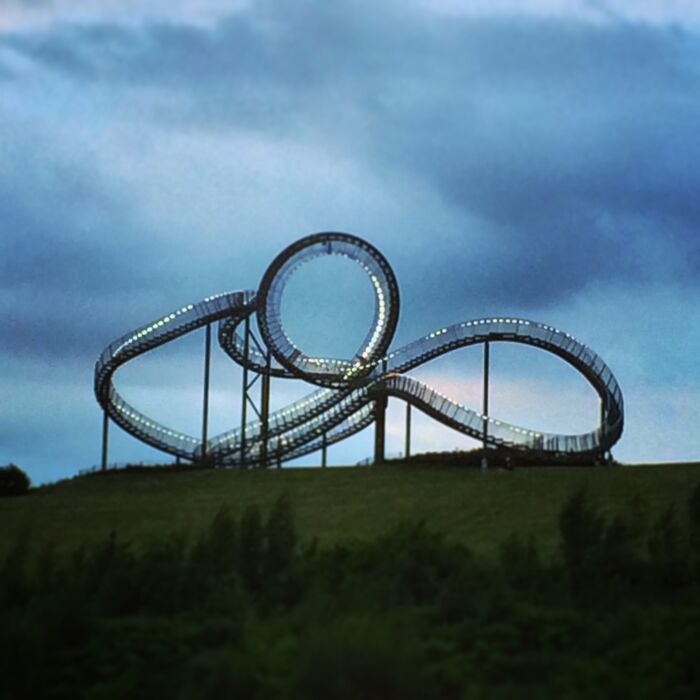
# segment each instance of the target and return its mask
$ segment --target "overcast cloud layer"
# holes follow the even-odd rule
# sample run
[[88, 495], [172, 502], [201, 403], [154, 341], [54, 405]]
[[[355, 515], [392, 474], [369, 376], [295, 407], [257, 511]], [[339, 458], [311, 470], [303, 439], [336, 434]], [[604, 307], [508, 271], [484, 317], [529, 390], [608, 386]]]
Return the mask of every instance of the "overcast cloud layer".
[[[38, 481], [56, 478], [98, 461], [99, 417], [91, 386], [93, 359], [112, 338], [168, 310], [226, 289], [254, 288], [277, 250], [302, 235], [319, 230], [345, 230], [367, 237], [388, 256], [400, 280], [403, 306], [397, 342], [406, 342], [435, 327], [477, 316], [519, 314], [558, 325], [591, 345], [610, 364], [625, 392], [629, 426], [614, 455], [629, 462], [698, 458], [700, 248], [700, 14], [695, 3], [596, 1], [346, 3], [264, 1], [147, 3], [12, 0], [0, 9], [0, 357], [0, 462], [17, 461]], [[503, 364], [502, 417], [534, 416], [522, 394], [526, 385], [544, 421], [570, 413], [569, 387], [558, 388], [545, 363], [528, 357]], [[186, 355], [195, 364], [200, 345], [194, 342], [124, 377], [126, 393], [142, 391], [156, 371], [174, 378]], [[158, 390], [163, 412], [183, 404], [178, 420], [186, 423], [199, 388], [197, 375]], [[126, 437], [115, 439], [113, 460], [153, 459], [155, 454]], [[370, 454], [369, 440], [359, 439], [332, 454], [334, 463], [349, 463]], [[426, 427], [423, 448], [451, 448], [457, 439]], [[435, 367], [458, 390], [458, 358]], [[230, 384], [220, 400], [233, 406], [220, 428], [236, 419]]]

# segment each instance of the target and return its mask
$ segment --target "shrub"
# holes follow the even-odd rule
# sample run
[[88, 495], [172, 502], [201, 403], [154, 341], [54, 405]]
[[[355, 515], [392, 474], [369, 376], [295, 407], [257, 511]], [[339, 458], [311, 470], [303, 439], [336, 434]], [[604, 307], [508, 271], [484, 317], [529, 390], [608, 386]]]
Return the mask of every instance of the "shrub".
[[651, 561], [654, 567], [655, 576], [661, 584], [672, 586], [678, 586], [684, 583], [687, 569], [687, 548], [684, 542], [683, 532], [676, 516], [674, 506], [670, 505], [658, 518], [653, 527], [648, 543], [648, 547]]
[[688, 502], [688, 513], [691, 536], [700, 541], [700, 483], [698, 483], [693, 490]]
[[588, 581], [597, 571], [605, 533], [605, 521], [590, 502], [584, 490], [579, 490], [572, 495], [563, 507], [559, 515], [559, 528], [563, 558], [569, 573], [573, 590], [579, 592]]
[[293, 560], [296, 543], [296, 535], [292, 510], [290, 501], [286, 495], [282, 495], [276, 502], [269, 516], [266, 526], [266, 540], [267, 544], [265, 568], [268, 574], [277, 574], [288, 570]]
[[256, 591], [261, 584], [262, 570], [262, 563], [264, 552], [264, 536], [262, 520], [259, 509], [256, 505], [250, 505], [245, 510], [241, 518], [239, 527], [238, 544], [239, 562], [240, 566], [239, 571], [246, 588], [250, 591]]
[[691, 564], [696, 580], [700, 581], [700, 482], [695, 487], [689, 499], [688, 504], [689, 539], [691, 559]]
[[14, 464], [10, 464], [0, 468], [0, 496], [13, 496], [22, 495], [28, 492], [30, 485], [30, 480], [25, 472]]

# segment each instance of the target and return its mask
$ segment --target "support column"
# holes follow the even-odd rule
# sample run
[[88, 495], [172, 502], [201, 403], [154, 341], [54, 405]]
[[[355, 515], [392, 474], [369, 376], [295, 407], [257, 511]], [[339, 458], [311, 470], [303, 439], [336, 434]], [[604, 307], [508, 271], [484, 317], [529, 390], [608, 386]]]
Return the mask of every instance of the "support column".
[[327, 434], [324, 432], [322, 436], [322, 454], [321, 467], [326, 469], [327, 465]]
[[268, 350], [266, 354], [266, 365], [265, 372], [262, 377], [261, 386], [261, 444], [261, 467], [265, 469], [268, 465], [268, 444], [269, 420], [270, 380], [271, 356]]
[[205, 331], [204, 379], [203, 399], [202, 418], [202, 452], [201, 456], [202, 462], [206, 462], [207, 454], [208, 426], [209, 410], [210, 374], [211, 350], [211, 324], [207, 324]]
[[108, 455], [109, 427], [109, 416], [107, 410], [103, 409], [102, 441], [101, 464], [101, 470], [104, 471], [107, 469]]
[[411, 451], [411, 404], [406, 401], [405, 429], [405, 435], [404, 458], [407, 459], [410, 457]]
[[[612, 455], [609, 449], [603, 453], [599, 453], [598, 457], [599, 461], [603, 466], [608, 465], [612, 463]], [[601, 435], [604, 429], [606, 417], [605, 406], [603, 399], [601, 397], [600, 402], [600, 424], [599, 428]]]
[[241, 464], [241, 468], [246, 468], [246, 432], [247, 414], [248, 392], [248, 371], [247, 364], [249, 357], [250, 323], [249, 315], [244, 322], [244, 361], [243, 366], [242, 389], [241, 427], [241, 444], [240, 448]]
[[488, 459], [486, 455], [488, 448], [488, 444], [487, 440], [488, 434], [488, 422], [487, 418], [489, 411], [489, 378], [490, 352], [489, 341], [484, 342], [483, 365], [483, 390], [482, 413], [484, 417], [483, 424], [483, 447], [484, 453], [481, 460], [481, 470], [484, 471], [488, 469]]
[[374, 461], [375, 466], [385, 461], [385, 438], [386, 418], [387, 398], [384, 394], [375, 398], [375, 438]]

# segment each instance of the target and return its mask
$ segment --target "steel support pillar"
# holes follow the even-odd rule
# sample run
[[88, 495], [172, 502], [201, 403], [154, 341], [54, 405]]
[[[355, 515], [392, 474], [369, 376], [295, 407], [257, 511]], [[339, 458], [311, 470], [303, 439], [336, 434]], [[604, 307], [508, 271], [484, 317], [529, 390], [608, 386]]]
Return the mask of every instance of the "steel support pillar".
[[327, 434], [324, 432], [322, 436], [322, 442], [321, 467], [323, 468], [327, 467], [327, 449], [328, 445], [327, 440]]
[[488, 459], [486, 453], [488, 449], [488, 420], [487, 420], [489, 409], [489, 381], [490, 359], [490, 352], [489, 341], [484, 342], [483, 363], [483, 399], [482, 403], [483, 427], [483, 454], [481, 460], [481, 471], [488, 469]]
[[405, 428], [405, 434], [404, 457], [406, 459], [410, 458], [411, 450], [411, 404], [406, 401]]
[[211, 324], [207, 324], [205, 328], [205, 342], [204, 365], [204, 378], [202, 414], [202, 435], [201, 442], [202, 446], [201, 459], [204, 464], [207, 458], [208, 425], [209, 417], [210, 368], [211, 362]]
[[261, 386], [260, 411], [261, 429], [261, 467], [266, 468], [268, 465], [268, 448], [269, 416], [270, 386], [271, 379], [270, 374], [271, 360], [271, 356], [269, 352], [266, 353], [266, 370], [262, 377]]
[[[612, 455], [609, 449], [598, 456], [598, 460], [603, 466], [608, 465], [612, 463]], [[602, 431], [605, 424], [606, 417], [605, 406], [603, 399], [601, 397], [600, 402], [600, 430]]]
[[[242, 396], [241, 417], [241, 437], [240, 456], [241, 468], [247, 468], [249, 461], [247, 453], [248, 445], [247, 433], [248, 409], [252, 409], [260, 424], [260, 452], [252, 459], [261, 467], [267, 467], [269, 458], [269, 444], [270, 378], [271, 356], [268, 350], [258, 340], [251, 328], [250, 315], [244, 320]], [[265, 369], [259, 372], [254, 369], [252, 380], [250, 376], [250, 372], [247, 367], [251, 351], [251, 341], [259, 354], [265, 357]], [[253, 386], [260, 380], [260, 400], [257, 404], [253, 392]]]
[[246, 468], [246, 430], [247, 416], [248, 394], [248, 371], [247, 364], [249, 357], [250, 319], [247, 315], [244, 322], [244, 348], [243, 352], [244, 356], [242, 383], [241, 433], [240, 458], [241, 464], [241, 468]]
[[375, 425], [374, 465], [378, 465], [385, 461], [385, 437], [387, 398], [385, 395], [381, 395], [374, 399]]
[[108, 455], [109, 429], [109, 416], [106, 408], [103, 412], [102, 441], [101, 460], [101, 470], [104, 471], [107, 469]]

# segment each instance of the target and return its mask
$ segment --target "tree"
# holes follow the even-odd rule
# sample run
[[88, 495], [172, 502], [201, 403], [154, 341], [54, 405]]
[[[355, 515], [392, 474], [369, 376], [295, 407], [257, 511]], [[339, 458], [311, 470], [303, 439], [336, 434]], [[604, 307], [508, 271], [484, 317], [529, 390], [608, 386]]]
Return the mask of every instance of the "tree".
[[29, 490], [30, 486], [30, 479], [24, 471], [14, 464], [10, 464], [0, 468], [0, 496], [14, 496], [26, 494]]
[[687, 559], [688, 554], [680, 524], [676, 518], [674, 505], [670, 504], [665, 511], [660, 514], [652, 529], [648, 544], [649, 554], [657, 576], [663, 584], [676, 587], [686, 583]]
[[288, 569], [292, 562], [296, 543], [296, 535], [291, 504], [287, 495], [282, 495], [277, 500], [268, 518], [266, 529], [267, 548], [266, 553], [266, 569], [268, 573], [273, 575]]
[[247, 589], [253, 591], [257, 590], [261, 582], [264, 539], [262, 520], [257, 505], [250, 505], [245, 509], [240, 522], [238, 548], [240, 574]]
[[585, 490], [581, 489], [574, 493], [565, 504], [559, 515], [559, 528], [563, 558], [569, 573], [573, 590], [579, 593], [595, 577], [598, 571], [605, 532], [605, 521], [590, 503]]

